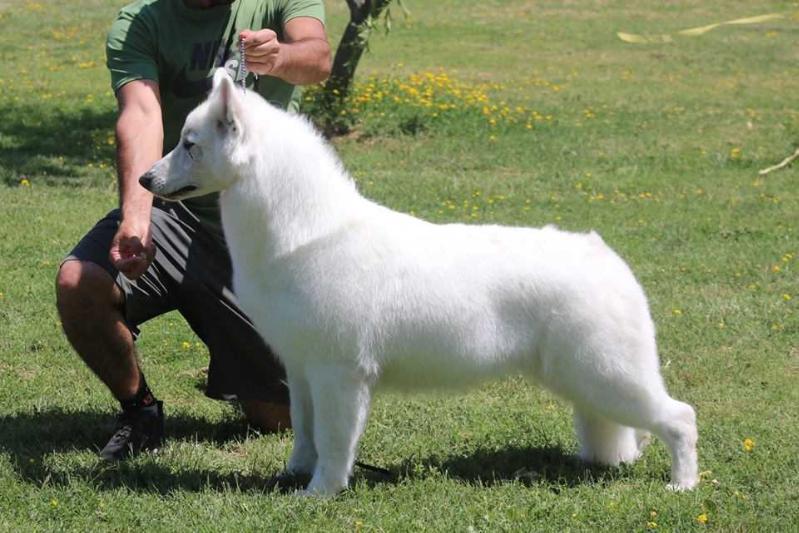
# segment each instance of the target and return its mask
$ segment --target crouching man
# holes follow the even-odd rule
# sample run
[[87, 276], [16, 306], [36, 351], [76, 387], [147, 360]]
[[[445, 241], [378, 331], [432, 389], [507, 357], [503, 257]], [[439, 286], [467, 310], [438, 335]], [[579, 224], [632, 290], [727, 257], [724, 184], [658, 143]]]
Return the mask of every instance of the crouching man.
[[[57, 276], [57, 304], [64, 331], [75, 350], [121, 404], [116, 431], [99, 455], [108, 460], [119, 460], [143, 450], [160, 448], [163, 440], [163, 406], [150, 389], [139, 366], [134, 342], [141, 322], [177, 309], [210, 350], [207, 395], [212, 398], [239, 401], [250, 423], [267, 432], [289, 427], [288, 393], [282, 367], [237, 306], [231, 287], [231, 264], [221, 227], [218, 201], [214, 195], [174, 203], [157, 200], [138, 184], [138, 178], [178, 142], [185, 116], [206, 97], [214, 70], [221, 66], [277, 106], [292, 108], [298, 103], [298, 85], [322, 82], [330, 72], [330, 51], [324, 27], [324, 10], [321, 0], [138, 0], [121, 10], [107, 38], [107, 61], [119, 109], [116, 125], [119, 206], [94, 226], [63, 261]], [[239, 66], [241, 49], [246, 59], [246, 69]]]

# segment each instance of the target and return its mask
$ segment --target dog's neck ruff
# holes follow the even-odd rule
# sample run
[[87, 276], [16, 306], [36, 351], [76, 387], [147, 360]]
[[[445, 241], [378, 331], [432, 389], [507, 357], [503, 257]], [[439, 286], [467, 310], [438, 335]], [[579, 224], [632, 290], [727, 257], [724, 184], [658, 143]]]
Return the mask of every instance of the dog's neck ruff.
[[[355, 206], [371, 203], [359, 194], [334, 152], [303, 118], [270, 108], [267, 114], [252, 113], [267, 124], [247, 123], [247, 137], [257, 150], [242, 167], [240, 176], [236, 183], [220, 196], [223, 227], [233, 253], [239, 247], [249, 255], [257, 254], [261, 256], [257, 262], [247, 261], [247, 264], [266, 263], [295, 251], [299, 248], [335, 232], [353, 219], [355, 213], [364, 214], [364, 208]], [[249, 98], [245, 105], [269, 105]], [[235, 241], [244, 237], [248, 239], [247, 244]]]

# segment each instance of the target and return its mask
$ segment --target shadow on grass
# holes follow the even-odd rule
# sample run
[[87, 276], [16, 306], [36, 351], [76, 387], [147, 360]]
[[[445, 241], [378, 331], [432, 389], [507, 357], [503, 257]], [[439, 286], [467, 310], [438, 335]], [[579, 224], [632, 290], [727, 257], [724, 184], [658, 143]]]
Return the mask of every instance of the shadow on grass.
[[[48, 485], [66, 485], [76, 480], [86, 480], [100, 489], [125, 488], [165, 494], [175, 490], [199, 491], [209, 488], [238, 488], [242, 490], [279, 490], [292, 483], [290, 479], [243, 475], [199, 468], [178, 470], [171, 463], [161, 460], [158, 455], [145, 455], [129, 462], [107, 463], [98, 459], [88, 463], [84, 459], [73, 465], [52, 467], [53, 455], [62, 452], [85, 451], [95, 453], [103, 446], [113, 432], [114, 416], [107, 413], [87, 411], [72, 412], [55, 409], [34, 413], [25, 413], [0, 417], [0, 451], [9, 454], [18, 476], [24, 481], [39, 486]], [[219, 423], [185, 415], [168, 415], [166, 423], [167, 439], [171, 441], [208, 442], [219, 445], [245, 438], [250, 430], [244, 421], [232, 420]]]
[[[0, 426], [4, 429], [0, 434], [0, 448], [15, 455], [24, 456], [40, 456], [48, 453], [85, 449], [98, 450], [110, 436], [115, 422], [114, 415], [108, 413], [88, 411], [71, 412], [57, 409], [33, 413], [22, 413], [10, 416], [0, 417]], [[178, 440], [195, 440], [199, 442], [211, 442], [219, 444], [244, 437], [247, 433], [247, 425], [242, 421], [225, 421], [221, 423], [213, 423], [204, 419], [180, 414], [174, 415], [168, 414], [166, 431], [168, 438]]]
[[0, 108], [0, 181], [9, 185], [16, 184], [23, 175], [33, 177], [38, 181], [66, 184], [84, 184], [87, 164], [100, 161], [110, 163], [114, 157], [114, 146], [106, 141], [113, 134], [116, 117], [116, 109], [99, 110], [91, 107], [64, 109], [46, 105], [35, 106], [31, 105], [14, 106], [3, 104]]
[[428, 477], [430, 471], [444, 474], [448, 477], [478, 486], [492, 486], [510, 483], [518, 483], [525, 486], [546, 485], [556, 492], [565, 487], [572, 487], [585, 484], [607, 483], [624, 475], [624, 470], [586, 463], [574, 455], [566, 453], [558, 446], [549, 446], [537, 447], [510, 447], [493, 450], [478, 449], [467, 454], [445, 457], [433, 456], [422, 460], [418, 464], [414, 462], [405, 462], [391, 469], [395, 472], [400, 472], [399, 478], [419, 479]]
[[[77, 480], [86, 480], [98, 489], [107, 490], [123, 487], [132, 490], [167, 494], [174, 491], [231, 490], [263, 492], [279, 491], [284, 492], [300, 488], [307, 482], [308, 478], [247, 474], [197, 466], [176, 465], [153, 454], [122, 463], [78, 460], [75, 464], [53, 466], [53, 454], [77, 451], [96, 452], [110, 436], [114, 420], [111, 414], [87, 411], [70, 412], [56, 409], [35, 413], [25, 413], [0, 417], [0, 452], [9, 453], [20, 480], [36, 485], [67, 485]], [[470, 453], [444, 457], [435, 456], [408, 460], [390, 467], [387, 473], [360, 467], [355, 468], [355, 482], [369, 486], [398, 482], [403, 479], [422, 479], [441, 474], [478, 486], [490, 486], [508, 483], [518, 483], [525, 486], [544, 485], [556, 492], [565, 487], [609, 482], [625, 475], [624, 470], [606, 468], [585, 463], [556, 446], [539, 447], [511, 447], [495, 450], [476, 450]], [[166, 431], [170, 441], [206, 442], [219, 445], [246, 438], [249, 429], [243, 420], [231, 420], [218, 423], [199, 418], [178, 414], [168, 416]]]

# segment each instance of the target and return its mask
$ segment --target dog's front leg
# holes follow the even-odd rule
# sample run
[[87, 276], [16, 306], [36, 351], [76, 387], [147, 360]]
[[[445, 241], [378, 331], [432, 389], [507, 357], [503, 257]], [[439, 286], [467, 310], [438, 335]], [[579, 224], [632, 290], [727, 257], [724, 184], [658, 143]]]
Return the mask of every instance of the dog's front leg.
[[368, 414], [370, 399], [370, 387], [364, 374], [353, 365], [340, 364], [321, 364], [307, 369], [306, 375], [310, 385], [313, 404], [314, 427], [313, 436], [318, 458], [311, 481], [306, 490], [306, 495], [333, 496], [347, 487], [357, 450], [357, 445], [363, 430]]
[[310, 388], [309, 384], [303, 372], [287, 368], [287, 380], [290, 393], [290, 408], [292, 424], [294, 435], [294, 443], [291, 455], [286, 468], [286, 473], [292, 475], [304, 474], [309, 475], [313, 473], [317, 459], [317, 454], [313, 439], [313, 407]]

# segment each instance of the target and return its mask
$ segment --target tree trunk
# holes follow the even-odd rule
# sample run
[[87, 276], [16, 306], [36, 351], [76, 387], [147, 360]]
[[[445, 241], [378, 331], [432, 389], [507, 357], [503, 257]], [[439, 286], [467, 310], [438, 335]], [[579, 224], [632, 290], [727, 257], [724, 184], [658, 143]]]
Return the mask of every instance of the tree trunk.
[[390, 4], [391, 0], [346, 0], [350, 11], [350, 20], [342, 36], [334, 58], [330, 76], [324, 86], [322, 97], [322, 110], [324, 118], [323, 128], [327, 136], [346, 133], [349, 129], [348, 121], [341, 119], [340, 111], [344, 109], [350, 91], [357, 66], [362, 55], [367, 46], [369, 37], [375, 22], [386, 7]]

